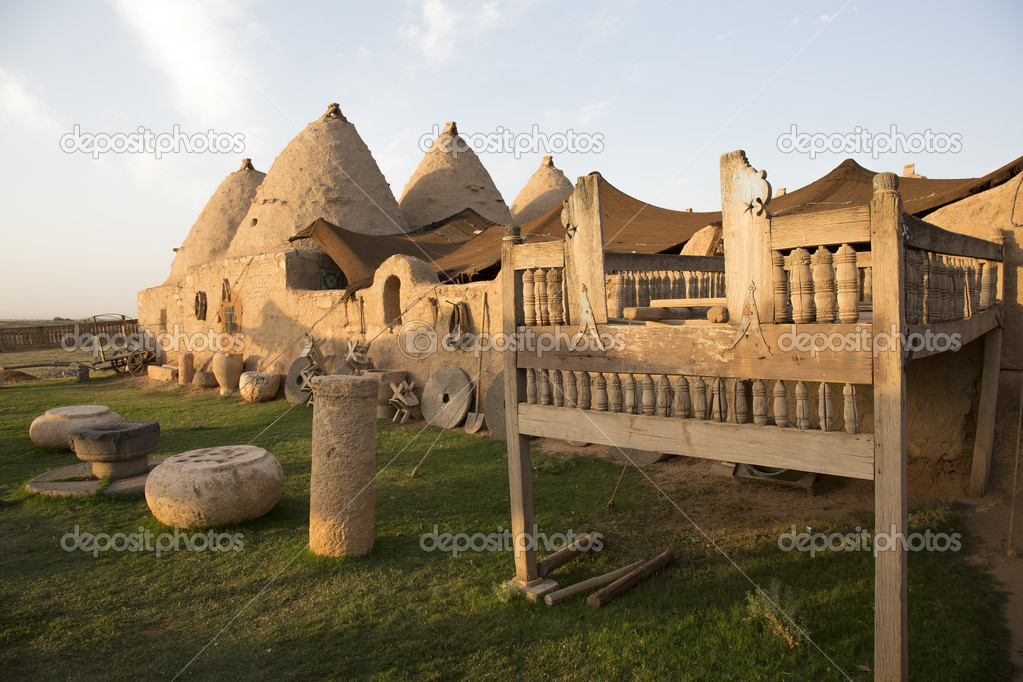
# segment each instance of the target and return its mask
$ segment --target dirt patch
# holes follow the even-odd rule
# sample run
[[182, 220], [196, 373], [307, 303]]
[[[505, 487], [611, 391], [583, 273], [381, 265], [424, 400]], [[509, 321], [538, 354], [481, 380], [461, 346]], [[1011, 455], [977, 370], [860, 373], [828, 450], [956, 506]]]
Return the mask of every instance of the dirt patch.
[[3, 370], [3, 383], [9, 383], [33, 380], [37, 380], [40, 378], [18, 370]]

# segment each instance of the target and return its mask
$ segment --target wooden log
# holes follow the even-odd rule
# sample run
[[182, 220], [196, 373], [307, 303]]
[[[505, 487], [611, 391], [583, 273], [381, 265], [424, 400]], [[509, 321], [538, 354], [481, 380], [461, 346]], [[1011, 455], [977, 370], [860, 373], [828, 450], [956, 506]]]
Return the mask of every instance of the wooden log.
[[603, 539], [603, 535], [599, 532], [592, 532], [537, 562], [537, 575], [542, 578], [591, 549], [594, 543]]
[[643, 566], [645, 562], [641, 560], [602, 575], [591, 578], [547, 594], [544, 598], [545, 604], [549, 606], [572, 596], [609, 584]]
[[624, 592], [648, 578], [668, 564], [673, 556], [669, 549], [663, 553], [593, 594], [587, 598], [587, 604], [592, 607], [598, 608], [606, 604]]
[[649, 307], [660, 308], [686, 308], [703, 307], [724, 306], [727, 300], [722, 297], [693, 297], [689, 298], [659, 298], [651, 300]]
[[687, 307], [665, 307], [661, 306], [655, 307], [649, 306], [647, 307], [626, 307], [623, 312], [625, 320], [651, 321], [659, 321], [665, 319], [689, 319], [691, 314]]

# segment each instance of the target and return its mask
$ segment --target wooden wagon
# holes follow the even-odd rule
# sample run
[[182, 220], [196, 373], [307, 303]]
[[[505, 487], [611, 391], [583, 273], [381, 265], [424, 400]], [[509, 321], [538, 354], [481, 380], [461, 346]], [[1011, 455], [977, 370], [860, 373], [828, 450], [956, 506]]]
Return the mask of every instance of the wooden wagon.
[[[721, 156], [724, 258], [607, 253], [598, 177], [581, 177], [562, 214], [567, 233], [564, 242], [523, 243], [515, 226], [507, 228], [502, 254], [503, 332], [520, 340], [504, 358], [512, 527], [516, 540], [514, 582], [525, 587], [539, 582], [535, 545], [526, 541], [534, 526], [529, 436], [542, 436], [874, 480], [876, 529], [897, 539], [907, 532], [907, 472], [906, 363], [985, 337], [981, 393], [970, 492], [983, 495], [991, 457], [1001, 340], [1001, 240], [989, 241], [945, 231], [904, 212], [894, 173], [876, 175], [871, 205], [772, 218], [766, 174], [751, 167], [742, 151]], [[875, 672], [878, 679], [907, 679], [907, 555], [899, 541], [875, 553]], [[865, 392], [873, 395], [873, 433], [861, 433], [856, 396]], [[716, 324], [684, 314], [719, 304], [728, 309], [728, 322]], [[622, 318], [627, 308], [633, 317], [662, 320], [644, 323]], [[818, 409], [811, 415], [809, 393], [815, 389]]]

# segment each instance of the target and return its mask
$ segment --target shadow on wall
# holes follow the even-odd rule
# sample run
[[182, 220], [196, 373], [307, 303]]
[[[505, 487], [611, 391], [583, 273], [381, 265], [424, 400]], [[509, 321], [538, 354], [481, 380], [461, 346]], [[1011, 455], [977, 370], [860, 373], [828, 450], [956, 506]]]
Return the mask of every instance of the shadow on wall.
[[397, 275], [390, 275], [385, 281], [382, 297], [384, 320], [386, 325], [393, 329], [401, 327], [403, 323], [402, 319], [401, 296], [401, 281]]
[[[287, 372], [290, 365], [298, 356], [304, 345], [303, 334], [308, 331], [308, 325], [299, 322], [272, 301], [267, 301], [262, 306], [259, 317], [261, 323], [257, 326], [246, 325], [242, 330], [247, 336], [246, 357], [260, 361], [261, 357], [253, 352], [252, 344], [266, 350], [264, 371]], [[343, 321], [345, 317], [344, 306], [339, 306], [312, 331], [313, 338], [317, 340], [317, 347], [328, 362], [345, 342], [335, 338], [329, 342], [324, 340], [329, 335], [326, 329], [342, 327], [341, 323], [336, 319], [332, 321], [331, 316], [336, 316]], [[255, 369], [252, 362], [246, 361], [246, 371]]]

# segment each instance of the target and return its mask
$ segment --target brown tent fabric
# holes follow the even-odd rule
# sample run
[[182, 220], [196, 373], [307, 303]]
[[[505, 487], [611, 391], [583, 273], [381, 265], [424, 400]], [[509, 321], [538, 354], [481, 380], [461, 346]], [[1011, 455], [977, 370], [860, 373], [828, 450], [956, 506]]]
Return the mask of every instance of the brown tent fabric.
[[[329, 255], [348, 277], [350, 292], [370, 285], [376, 268], [392, 254], [414, 255], [432, 265], [443, 279], [464, 275], [470, 276], [499, 263], [504, 227], [493, 223], [471, 209], [465, 209], [455, 215], [406, 235], [372, 235], [352, 232], [320, 218], [291, 239], [311, 238]], [[619, 253], [676, 253], [699, 230], [709, 225], [721, 225], [721, 212], [682, 212], [651, 205], [623, 193], [600, 176], [606, 250]], [[848, 159], [822, 178], [800, 189], [773, 199], [767, 206], [772, 215], [790, 215], [868, 204], [872, 196], [872, 181], [875, 173]], [[918, 216], [1005, 182], [1023, 170], [1023, 156], [982, 178], [955, 179], [899, 178], [905, 210]], [[521, 226], [522, 235], [528, 242], [564, 240], [565, 230], [561, 222], [562, 206], [555, 206], [539, 217]]]

